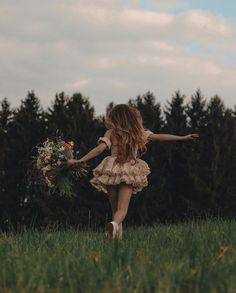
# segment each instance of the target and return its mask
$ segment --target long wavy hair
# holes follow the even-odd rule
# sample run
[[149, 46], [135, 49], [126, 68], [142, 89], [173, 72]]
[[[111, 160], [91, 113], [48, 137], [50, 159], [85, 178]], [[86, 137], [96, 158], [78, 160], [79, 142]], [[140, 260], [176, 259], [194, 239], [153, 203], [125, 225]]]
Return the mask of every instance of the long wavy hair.
[[146, 151], [146, 146], [147, 139], [145, 134], [145, 130], [143, 126], [143, 122], [142, 117], [140, 113], [136, 108], [129, 106], [125, 104], [119, 104], [114, 107], [108, 112], [105, 120], [105, 124], [107, 128], [112, 130], [112, 137], [114, 136], [118, 144], [116, 162], [120, 163], [124, 163], [133, 159], [136, 163], [136, 155]]

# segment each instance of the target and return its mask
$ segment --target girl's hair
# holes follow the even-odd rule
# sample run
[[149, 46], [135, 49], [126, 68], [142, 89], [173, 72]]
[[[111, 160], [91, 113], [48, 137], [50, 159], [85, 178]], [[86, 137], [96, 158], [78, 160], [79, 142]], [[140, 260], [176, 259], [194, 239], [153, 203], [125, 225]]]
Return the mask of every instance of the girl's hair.
[[147, 139], [145, 134], [145, 130], [143, 126], [143, 122], [142, 117], [140, 113], [137, 109], [132, 107], [125, 104], [119, 104], [114, 107], [108, 112], [106, 117], [105, 124], [108, 129], [112, 129], [112, 136], [115, 137], [118, 144], [117, 156], [116, 161], [120, 163], [123, 163], [133, 159], [136, 161], [136, 156], [137, 152], [145, 152]]

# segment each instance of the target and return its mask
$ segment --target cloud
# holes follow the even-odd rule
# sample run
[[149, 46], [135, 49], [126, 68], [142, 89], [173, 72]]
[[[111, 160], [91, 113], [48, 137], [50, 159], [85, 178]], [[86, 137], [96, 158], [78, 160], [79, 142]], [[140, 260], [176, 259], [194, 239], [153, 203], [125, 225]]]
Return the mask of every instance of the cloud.
[[108, 57], [100, 57], [98, 58], [97, 58], [93, 61], [91, 62], [90, 66], [94, 68], [101, 69], [110, 69], [114, 67], [115, 67], [117, 62], [113, 59]]
[[80, 79], [82, 80], [78, 80], [69, 84], [67, 84], [65, 85], [65, 89], [69, 91], [81, 91], [89, 84], [89, 80], [87, 79]]
[[114, 87], [118, 89], [122, 89], [127, 87], [127, 85], [126, 81], [122, 80], [112, 80], [111, 82]]
[[178, 8], [190, 8], [190, 6], [188, 2], [183, 0], [150, 0], [149, 2], [150, 8], [157, 8], [163, 10], [168, 10]]
[[174, 91], [179, 88], [187, 94], [192, 94], [199, 86], [208, 97], [219, 92], [227, 103], [233, 105], [236, 87], [233, 76], [236, 76], [236, 63], [228, 58], [235, 53], [236, 45], [236, 27], [222, 16], [215, 15], [209, 11], [197, 10], [189, 10], [185, 12], [176, 14], [171, 12], [170, 8], [183, 6], [187, 5], [185, 1], [149, 1], [149, 5], [159, 5], [164, 11], [148, 10], [141, 10], [138, 1], [98, 0], [91, 1], [79, 0], [54, 0], [42, 2], [23, 0], [19, 3], [13, 0], [0, 3], [0, 75], [0, 97], [8, 96], [15, 104], [26, 95], [28, 90], [34, 89], [41, 99], [44, 105], [48, 105], [56, 92], [64, 90], [68, 92], [79, 91], [90, 97], [99, 113], [104, 111], [107, 103], [115, 99], [119, 102], [125, 102], [129, 98], [149, 90], [155, 92], [160, 100], [164, 102], [169, 99]]

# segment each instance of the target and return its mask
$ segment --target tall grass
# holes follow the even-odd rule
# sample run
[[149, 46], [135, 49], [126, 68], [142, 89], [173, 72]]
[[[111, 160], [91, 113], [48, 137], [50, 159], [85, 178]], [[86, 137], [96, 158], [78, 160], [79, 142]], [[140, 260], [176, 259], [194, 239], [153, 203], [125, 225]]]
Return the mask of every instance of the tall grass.
[[90, 292], [114, 293], [133, 292], [184, 292], [188, 293], [195, 292], [236, 292], [236, 223], [232, 221], [210, 220], [203, 222], [199, 221], [175, 225], [156, 225], [149, 227], [128, 228], [124, 233], [124, 241], [109, 241], [104, 238], [103, 231], [84, 231], [80, 229], [52, 229], [48, 228], [42, 231], [24, 229], [16, 233], [2, 233], [0, 237], [0, 292], [35, 292], [39, 293], [48, 292], [79, 292], [83, 293]]

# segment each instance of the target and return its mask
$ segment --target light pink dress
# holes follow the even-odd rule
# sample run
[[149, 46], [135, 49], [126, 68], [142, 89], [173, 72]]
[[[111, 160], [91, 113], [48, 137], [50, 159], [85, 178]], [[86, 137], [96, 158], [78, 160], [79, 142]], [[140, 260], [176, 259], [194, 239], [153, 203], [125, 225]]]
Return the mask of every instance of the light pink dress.
[[[134, 195], [148, 185], [147, 176], [150, 172], [148, 164], [144, 161], [138, 158], [137, 157], [135, 165], [133, 161], [126, 162], [122, 164], [115, 162], [117, 153], [117, 146], [112, 144], [109, 138], [105, 137], [100, 137], [97, 143], [105, 142], [107, 146], [111, 151], [111, 156], [105, 157], [102, 161], [93, 171], [94, 177], [89, 181], [98, 191], [102, 191], [107, 194], [107, 185], [116, 185], [124, 182], [127, 184], [132, 185]], [[146, 130], [147, 143], [149, 140], [149, 136], [153, 133], [149, 130]]]

